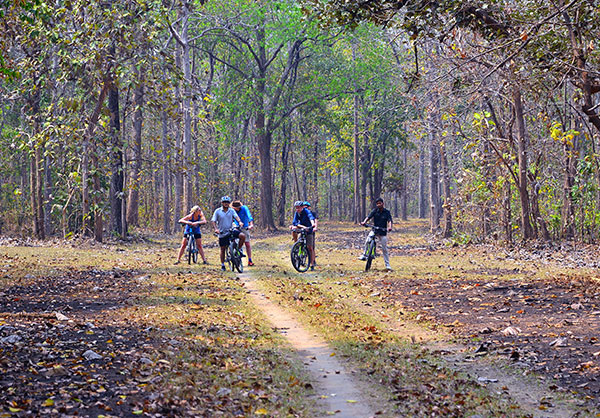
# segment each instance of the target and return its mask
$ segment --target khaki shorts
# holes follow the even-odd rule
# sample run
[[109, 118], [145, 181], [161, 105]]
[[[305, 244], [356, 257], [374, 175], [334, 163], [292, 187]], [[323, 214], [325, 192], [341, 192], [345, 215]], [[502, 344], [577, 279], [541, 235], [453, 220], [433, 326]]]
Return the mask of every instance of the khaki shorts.
[[250, 231], [246, 228], [241, 228], [240, 230], [245, 236], [245, 242], [249, 242], [250, 240]]
[[315, 243], [315, 234], [313, 233], [309, 233], [311, 234], [306, 234], [306, 240], [307, 246], [312, 247], [314, 247]]

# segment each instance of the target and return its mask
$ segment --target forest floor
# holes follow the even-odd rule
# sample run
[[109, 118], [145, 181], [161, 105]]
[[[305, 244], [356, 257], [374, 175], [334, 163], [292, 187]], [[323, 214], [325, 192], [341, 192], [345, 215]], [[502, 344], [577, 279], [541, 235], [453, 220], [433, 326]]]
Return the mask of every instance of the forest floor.
[[[205, 245], [210, 265], [173, 265], [178, 244], [174, 237], [141, 237], [130, 243], [95, 244], [85, 241], [38, 243], [4, 238], [0, 253], [0, 416], [305, 416], [344, 415], [343, 409], [332, 409], [322, 399], [335, 396], [328, 388], [326, 394], [297, 347], [288, 341], [292, 331], [265, 310], [279, 308], [326, 345], [324, 350], [341, 364], [328, 378], [345, 374], [363, 393], [364, 399], [343, 399], [343, 403], [367, 403], [376, 416], [600, 416], [600, 285], [597, 246], [533, 245], [526, 249], [478, 245], [459, 246], [428, 239], [423, 222], [400, 222], [390, 238], [393, 272], [383, 271], [383, 259], [377, 258], [371, 271], [364, 273], [364, 263], [357, 260], [367, 231], [345, 223], [325, 223], [317, 238], [317, 271], [300, 274], [291, 269], [288, 252], [292, 242], [286, 233], [253, 235], [253, 259], [257, 265], [241, 275], [220, 271], [214, 239], [207, 237]], [[262, 306], [253, 293], [258, 294], [270, 308]]]

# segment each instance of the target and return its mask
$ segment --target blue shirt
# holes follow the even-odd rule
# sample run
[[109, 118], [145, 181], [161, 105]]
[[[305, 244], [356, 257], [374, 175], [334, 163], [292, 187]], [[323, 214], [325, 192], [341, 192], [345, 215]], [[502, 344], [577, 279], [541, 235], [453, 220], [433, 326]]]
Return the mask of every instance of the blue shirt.
[[[197, 234], [201, 234], [200, 226], [196, 226], [192, 227], [192, 226], [186, 224], [184, 234], [188, 235], [188, 234], [192, 233]], [[193, 214], [189, 222], [195, 223], [193, 222], [197, 222], [201, 220], [201, 215], [199, 215], [195, 220]]]
[[296, 226], [300, 224], [307, 227], [311, 227], [312, 225], [311, 221], [315, 219], [313, 215], [310, 211], [305, 208], [304, 208], [298, 213], [297, 211], [295, 212], [293, 220], [292, 225]]
[[[239, 212], [237, 210], [236, 212], [242, 222], [243, 228], [248, 228], [250, 222], [253, 222], [254, 220], [251, 214], [249, 209], [246, 205], [242, 205]], [[236, 225], [238, 225], [238, 221], [235, 221]]]

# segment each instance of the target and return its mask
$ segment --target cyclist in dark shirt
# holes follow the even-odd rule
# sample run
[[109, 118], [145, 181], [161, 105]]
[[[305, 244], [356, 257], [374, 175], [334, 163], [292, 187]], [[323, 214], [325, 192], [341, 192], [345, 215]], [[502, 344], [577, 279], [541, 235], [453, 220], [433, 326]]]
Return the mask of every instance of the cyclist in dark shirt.
[[[390, 211], [384, 208], [384, 203], [382, 198], [378, 198], [376, 201], [376, 206], [366, 218], [361, 222], [361, 226], [367, 223], [372, 218], [374, 226], [381, 228], [374, 231], [376, 239], [379, 241], [383, 253], [385, 265], [387, 270], [391, 271], [392, 269], [389, 262], [389, 255], [387, 245], [387, 232], [392, 230], [393, 220]], [[358, 258], [365, 261], [366, 255], [364, 254]]]
[[310, 269], [314, 270], [315, 253], [314, 252], [314, 233], [317, 229], [316, 223], [313, 214], [304, 207], [304, 201], [296, 201], [294, 205], [296, 212], [294, 216], [292, 224], [289, 228], [293, 231], [293, 240], [296, 241], [298, 233], [293, 230], [299, 227], [307, 230], [306, 241], [307, 247], [309, 251], [311, 264]]

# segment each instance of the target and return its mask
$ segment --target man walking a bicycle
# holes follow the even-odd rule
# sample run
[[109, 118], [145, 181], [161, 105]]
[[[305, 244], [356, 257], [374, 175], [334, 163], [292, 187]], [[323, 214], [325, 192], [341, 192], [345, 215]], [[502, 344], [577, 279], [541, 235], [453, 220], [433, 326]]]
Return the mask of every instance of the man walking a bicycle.
[[317, 229], [315, 218], [311, 212], [304, 207], [304, 201], [296, 201], [294, 204], [295, 212], [291, 227], [292, 235], [294, 241], [298, 240], [298, 234], [297, 229], [306, 229], [306, 242], [310, 257], [310, 269], [314, 270], [315, 257], [314, 246], [314, 233]]
[[[389, 262], [389, 256], [387, 244], [387, 232], [392, 231], [393, 220], [390, 211], [384, 207], [384, 202], [382, 198], [378, 198], [375, 202], [376, 206], [371, 212], [360, 224], [365, 225], [369, 220], [373, 219], [373, 223], [376, 228], [374, 231], [375, 236], [381, 246], [384, 258], [385, 265], [387, 270], [391, 271], [392, 269]], [[365, 246], [365, 252], [358, 258], [361, 260], [367, 260], [366, 251], [367, 242], [369, 238], [366, 239]]]
[[241, 226], [242, 222], [236, 212], [236, 211], [230, 208], [231, 198], [228, 196], [223, 196], [221, 200], [222, 207], [216, 209], [212, 216], [211, 220], [215, 233], [219, 238], [221, 270], [225, 271], [225, 252], [229, 244], [230, 234], [235, 238], [239, 238], [239, 246], [240, 252], [243, 247], [245, 240], [245, 235], [237, 229], [232, 230], [234, 218]]
[[253, 220], [254, 220], [248, 207], [248, 206], [242, 204], [239, 200], [234, 200], [231, 205], [232, 207], [237, 213], [243, 224], [237, 224], [240, 226], [241, 232], [243, 232], [246, 238], [245, 241], [246, 253], [248, 257], [248, 266], [254, 266], [254, 263], [252, 261], [251, 249], [250, 238], [250, 231], [254, 225]]

